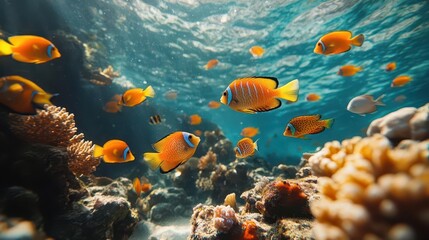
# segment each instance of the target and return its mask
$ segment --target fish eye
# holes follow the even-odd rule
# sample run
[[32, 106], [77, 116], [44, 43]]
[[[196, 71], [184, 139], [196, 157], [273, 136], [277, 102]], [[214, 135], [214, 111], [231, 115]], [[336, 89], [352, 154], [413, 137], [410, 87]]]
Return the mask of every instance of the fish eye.
[[188, 138], [189, 140], [192, 139], [192, 135], [189, 135]]
[[321, 46], [321, 43], [319, 41], [317, 45], [320, 46]]
[[223, 96], [227, 96], [227, 92], [225, 90], [223, 93]]

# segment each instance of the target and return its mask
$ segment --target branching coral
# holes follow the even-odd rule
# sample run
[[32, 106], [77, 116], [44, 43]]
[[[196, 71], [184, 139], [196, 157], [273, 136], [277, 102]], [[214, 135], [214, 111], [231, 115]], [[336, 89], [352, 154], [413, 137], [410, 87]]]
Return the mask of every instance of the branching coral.
[[209, 150], [206, 154], [199, 159], [198, 165], [198, 169], [201, 170], [206, 170], [210, 171], [215, 169], [214, 168], [216, 167], [217, 156], [213, 151]]
[[397, 147], [392, 148], [388, 139], [381, 135], [361, 139], [357, 137], [341, 142], [330, 142], [325, 144], [324, 148], [308, 160], [315, 174], [323, 177], [319, 178], [319, 186], [321, 197], [319, 201], [314, 201], [311, 207], [312, 212], [317, 220], [314, 230], [316, 239], [423, 239], [429, 225], [429, 174], [428, 151], [429, 141], [419, 143], [411, 140], [404, 140]]
[[83, 133], [77, 134], [77, 129], [75, 125], [74, 115], [72, 113], [68, 113], [65, 108], [45, 105], [45, 110], [39, 110], [36, 115], [25, 116], [14, 114], [9, 114], [9, 120], [11, 129], [17, 136], [30, 142], [44, 144], [59, 147], [66, 147], [69, 158], [69, 169], [76, 175], [88, 175], [93, 172], [100, 162], [100, 160], [93, 157], [93, 144], [89, 141], [84, 141], [84, 137]]

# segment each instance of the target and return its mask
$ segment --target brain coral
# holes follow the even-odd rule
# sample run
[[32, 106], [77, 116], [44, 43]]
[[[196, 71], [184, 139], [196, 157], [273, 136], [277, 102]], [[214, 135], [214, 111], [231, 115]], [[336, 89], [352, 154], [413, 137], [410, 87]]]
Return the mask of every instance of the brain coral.
[[337, 141], [326, 143], [323, 149], [309, 159], [310, 166], [316, 175], [320, 176], [319, 181], [320, 199], [311, 203], [311, 210], [316, 219], [314, 230], [316, 239], [423, 239], [429, 227], [429, 173], [428, 152], [429, 140], [418, 142], [410, 140], [404, 140], [393, 149], [388, 139], [381, 135], [375, 135], [365, 138], [356, 137], [342, 142], [341, 144]]

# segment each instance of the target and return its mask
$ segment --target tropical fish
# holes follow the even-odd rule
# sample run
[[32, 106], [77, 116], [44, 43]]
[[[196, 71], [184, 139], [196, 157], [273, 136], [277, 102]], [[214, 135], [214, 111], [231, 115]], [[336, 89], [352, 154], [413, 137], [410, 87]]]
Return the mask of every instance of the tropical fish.
[[395, 70], [396, 68], [396, 62], [391, 62], [387, 64], [385, 70], [389, 72]]
[[362, 67], [359, 67], [351, 65], [345, 65], [340, 68], [337, 74], [341, 76], [342, 76], [346, 77], [355, 75], [358, 72], [362, 71]]
[[36, 114], [36, 108], [41, 108], [42, 110], [44, 104], [52, 105], [50, 99], [56, 94], [51, 94], [46, 92], [41, 88], [33, 82], [20, 76], [8, 76], [0, 78], [0, 104], [4, 105], [14, 112], [22, 114]]
[[362, 46], [364, 39], [364, 35], [360, 34], [357, 36], [352, 38], [352, 33], [349, 31], [336, 31], [327, 34], [320, 38], [316, 45], [314, 49], [314, 53], [319, 54], [327, 55], [338, 54], [349, 51], [351, 49], [351, 45], [358, 46]]
[[178, 95], [178, 92], [174, 90], [171, 90], [167, 92], [164, 95], [164, 97], [168, 100], [176, 100]]
[[220, 99], [220, 102], [228, 106], [236, 111], [247, 113], [252, 113], [268, 111], [281, 107], [281, 101], [277, 98], [280, 98], [294, 102], [298, 100], [299, 81], [296, 79], [279, 88], [278, 88], [278, 80], [273, 77], [248, 77], [244, 78], [239, 78], [233, 81], [226, 89]]
[[405, 85], [412, 80], [412, 78], [408, 76], [402, 75], [404, 76], [399, 76], [394, 79], [391, 84], [391, 87], [401, 87]]
[[196, 129], [193, 133], [197, 136], [201, 136], [202, 135], [202, 131], [197, 129], [197, 131]]
[[216, 109], [220, 107], [221, 105], [222, 104], [216, 101], [211, 101], [208, 103], [208, 107], [212, 109]]
[[395, 97], [394, 101], [400, 103], [406, 100], [408, 98], [404, 95], [400, 95], [396, 97]]
[[103, 145], [103, 147], [96, 145], [95, 146], [93, 155], [95, 156], [93, 157], [99, 157], [103, 156], [103, 158], [104, 162], [109, 163], [123, 163], [133, 161], [135, 158], [131, 152], [131, 151], [128, 145], [124, 142], [125, 141], [113, 139], [115, 140], [110, 140]]
[[166, 136], [153, 145], [153, 148], [158, 152], [154, 153], [150, 152], [143, 155], [145, 161], [149, 164], [150, 168], [154, 170], [160, 166], [160, 173], [167, 173], [172, 171], [180, 165], [185, 163], [187, 160], [193, 156], [200, 141], [200, 138], [192, 134], [187, 132], [178, 131]]
[[363, 115], [374, 112], [377, 110], [376, 106], [385, 106], [385, 104], [381, 101], [382, 99], [385, 95], [383, 94], [375, 100], [374, 100], [373, 96], [369, 95], [364, 95], [358, 96], [354, 98], [348, 103], [347, 110], [354, 113], [358, 114]]
[[259, 129], [254, 127], [247, 127], [242, 129], [241, 134], [244, 138], [245, 137], [251, 138], [258, 134], [259, 134]]
[[265, 51], [261, 46], [252, 46], [249, 50], [249, 51], [253, 57], [258, 58], [262, 57]]
[[257, 151], [258, 149], [257, 142], [259, 139], [254, 142], [253, 141], [251, 138], [242, 138], [237, 144], [237, 145], [234, 149], [235, 153], [237, 158], [246, 158], [246, 157], [254, 155], [256, 149]]
[[130, 107], [133, 107], [140, 104], [145, 101], [147, 97], [152, 97], [152, 99], [155, 95], [155, 90], [150, 86], [149, 86], [144, 90], [141, 88], [136, 88], [130, 89], [124, 92], [121, 99], [120, 104], [123, 105]]
[[142, 192], [145, 193], [151, 190], [152, 188], [152, 186], [147, 178], [143, 177], [142, 176], [140, 181], [140, 179], [136, 177], [133, 181], [133, 187], [134, 191], [137, 195], [137, 197], [141, 197], [140, 196]]
[[211, 61], [210, 59], [204, 67], [207, 71], [208, 70], [213, 68], [220, 62], [216, 59], [211, 59]]
[[305, 135], [312, 134], [316, 134], [322, 132], [327, 128], [331, 128], [331, 127], [335, 119], [327, 119], [321, 120], [321, 114], [317, 114], [315, 115], [301, 116], [295, 117], [289, 121], [289, 122], [286, 126], [285, 130], [283, 134], [284, 136], [298, 138], [305, 138]]
[[160, 115], [153, 115], [155, 116], [150, 116], [149, 121], [150, 124], [153, 125], [159, 124], [163, 121], [162, 120]]
[[57, 58], [61, 57], [59, 50], [48, 40], [42, 37], [29, 35], [21, 35], [17, 36], [13, 36], [8, 38], [9, 43], [4, 40], [0, 39], [0, 56], [11, 55], [13, 59], [20, 62], [40, 64], [51, 60]]
[[202, 121], [201, 115], [200, 117], [198, 114], [194, 114], [190, 116], [189, 119], [188, 123], [191, 125], [199, 125]]
[[122, 107], [118, 102], [119, 101], [112, 100], [110, 101], [109, 101], [103, 106], [103, 110], [106, 112], [111, 113], [116, 113], [121, 111]]
[[321, 99], [320, 95], [319, 95], [315, 93], [310, 93], [306, 96], [306, 100], [310, 102], [319, 101]]

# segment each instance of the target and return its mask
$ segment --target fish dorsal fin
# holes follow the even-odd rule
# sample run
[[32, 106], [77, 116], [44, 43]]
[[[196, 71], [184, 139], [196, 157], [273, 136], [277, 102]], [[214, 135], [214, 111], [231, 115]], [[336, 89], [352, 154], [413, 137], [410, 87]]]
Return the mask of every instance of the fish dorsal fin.
[[316, 121], [321, 119], [321, 115], [319, 114], [314, 114], [316, 115], [311, 115], [308, 117], [312, 120], [315, 120]]
[[336, 36], [340, 35], [345, 38], [347, 39], [351, 39], [352, 35], [352, 32], [351, 32], [347, 30], [340, 30], [342, 31], [338, 31], [331, 33], [336, 35], [338, 35]]
[[19, 45], [23, 43], [32, 39], [39, 38], [40, 38], [40, 37], [29, 35], [22, 35], [20, 36], [13, 36], [8, 38], [8, 41], [14, 45], [15, 46]]
[[169, 134], [164, 137], [157, 142], [152, 145], [152, 146], [157, 152], [161, 152], [165, 145], [169, 140], [174, 133], [170, 133], [172, 134]]
[[236, 80], [246, 81], [250, 80], [260, 84], [270, 89], [275, 89], [277, 88], [279, 83], [278, 82], [277, 78], [273, 77], [257, 76], [252, 76], [250, 77], [240, 78]]
[[373, 96], [366, 94], [361, 96], [371, 101], [375, 101], [374, 100]]

